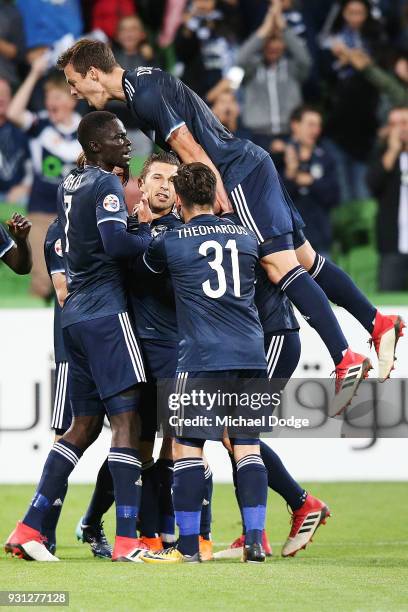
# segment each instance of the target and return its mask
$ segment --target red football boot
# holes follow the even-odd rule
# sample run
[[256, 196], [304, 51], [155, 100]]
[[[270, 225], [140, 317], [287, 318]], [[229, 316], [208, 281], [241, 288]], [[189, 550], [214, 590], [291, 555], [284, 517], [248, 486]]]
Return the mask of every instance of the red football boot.
[[299, 509], [294, 511], [291, 519], [292, 525], [290, 533], [282, 549], [282, 557], [294, 556], [300, 549], [305, 549], [308, 543], [312, 541], [313, 536], [319, 526], [326, 523], [326, 518], [331, 516], [329, 509], [324, 502], [308, 494], [304, 503]]
[[112, 561], [117, 562], [141, 562], [141, 558], [149, 549], [143, 541], [139, 538], [132, 538], [120, 536], [116, 536], [112, 557]]
[[371, 345], [373, 343], [377, 354], [379, 363], [378, 378], [380, 382], [384, 382], [389, 377], [391, 372], [394, 368], [396, 346], [398, 342], [399, 338], [403, 336], [403, 330], [406, 326], [401, 317], [397, 315], [383, 315], [377, 310], [371, 340]]
[[348, 406], [351, 402], [354, 395], [358, 387], [362, 380], [368, 378], [368, 372], [373, 368], [370, 361], [366, 356], [355, 353], [348, 348], [342, 360], [336, 367], [335, 370], [336, 381], [335, 379], [335, 396], [331, 406], [329, 408], [329, 416], [335, 416], [341, 414]]
[[18, 520], [16, 527], [7, 540], [4, 547], [6, 553], [10, 553], [14, 557], [31, 561], [37, 561], [50, 562], [59, 561], [59, 559], [48, 551], [44, 543], [46, 540], [39, 531], [32, 528]]

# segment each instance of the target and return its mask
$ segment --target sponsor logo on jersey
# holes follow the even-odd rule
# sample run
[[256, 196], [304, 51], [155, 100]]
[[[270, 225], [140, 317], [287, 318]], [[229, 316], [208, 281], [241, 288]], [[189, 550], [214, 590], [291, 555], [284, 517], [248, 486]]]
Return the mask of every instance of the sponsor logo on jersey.
[[62, 248], [61, 239], [58, 239], [55, 243], [54, 248], [57, 255], [62, 258], [63, 256]]
[[120, 208], [120, 204], [119, 199], [115, 194], [110, 194], [105, 197], [103, 204], [104, 209], [110, 212], [118, 212]]

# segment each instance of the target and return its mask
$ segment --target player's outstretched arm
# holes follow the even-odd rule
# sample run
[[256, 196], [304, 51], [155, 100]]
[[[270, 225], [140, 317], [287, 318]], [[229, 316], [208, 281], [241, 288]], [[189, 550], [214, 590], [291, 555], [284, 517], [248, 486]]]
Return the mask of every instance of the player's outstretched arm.
[[228, 212], [232, 211], [233, 209], [230, 203], [219, 172], [200, 144], [196, 141], [186, 125], [182, 125], [171, 134], [167, 142], [174, 152], [175, 151], [183, 163], [202, 162], [211, 168], [217, 177], [217, 188], [215, 213]]
[[14, 213], [11, 219], [6, 222], [12, 237], [16, 245], [14, 248], [12, 248], [4, 255], [3, 260], [14, 272], [20, 275], [28, 274], [31, 270], [32, 266], [32, 255], [28, 237], [31, 227], [31, 222], [23, 216], [17, 213]]
[[138, 234], [132, 234], [128, 232], [126, 226], [117, 221], [107, 221], [109, 222], [100, 223], [98, 227], [102, 240], [105, 252], [111, 257], [115, 259], [128, 259], [136, 257], [140, 255], [146, 250], [150, 243], [151, 239], [150, 225], [146, 222], [140, 222], [139, 227]]

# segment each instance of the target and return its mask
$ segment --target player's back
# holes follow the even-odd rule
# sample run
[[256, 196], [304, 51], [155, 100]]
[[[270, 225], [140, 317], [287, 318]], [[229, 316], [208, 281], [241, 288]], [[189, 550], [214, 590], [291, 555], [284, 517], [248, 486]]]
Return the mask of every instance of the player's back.
[[179, 334], [179, 371], [207, 371], [241, 369], [265, 369], [263, 334], [254, 302], [254, 271], [258, 257], [257, 240], [246, 228], [220, 219], [213, 215], [200, 215], [181, 227], [167, 232], [163, 236], [163, 247], [165, 251], [165, 259], [172, 278], [175, 293]]
[[220, 172], [227, 190], [230, 191], [246, 177], [268, 154], [264, 150], [247, 140], [238, 139], [227, 129], [220, 122], [201, 98], [181, 81], [175, 77], [157, 68], [147, 67], [140, 67], [133, 71], [124, 73], [123, 86], [127, 100], [141, 130], [165, 150], [170, 150], [167, 140], [173, 131], [185, 123], [197, 142], [201, 145]]
[[113, 219], [126, 224], [127, 214], [124, 210], [122, 186], [118, 177], [97, 167], [85, 165], [85, 168], [73, 170], [60, 186], [58, 197], [58, 211], [60, 222], [64, 229], [64, 253], [67, 277], [68, 295], [63, 308], [62, 321], [63, 327], [81, 321], [105, 316], [126, 310], [126, 300], [122, 268], [120, 263], [105, 253], [98, 226], [102, 221]]

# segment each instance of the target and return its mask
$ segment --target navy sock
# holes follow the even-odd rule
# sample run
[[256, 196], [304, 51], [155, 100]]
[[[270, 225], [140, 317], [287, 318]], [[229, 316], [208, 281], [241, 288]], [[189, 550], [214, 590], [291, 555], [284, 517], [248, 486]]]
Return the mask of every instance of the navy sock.
[[200, 523], [202, 504], [205, 493], [205, 487], [204, 464], [202, 458], [193, 457], [178, 460], [174, 462], [173, 504], [174, 503], [176, 521], [179, 528], [179, 533], [178, 548], [183, 555], [193, 555], [199, 552], [199, 543]]
[[265, 467], [260, 456], [255, 454], [250, 454], [237, 461], [237, 486], [246, 530], [245, 537], [245, 544], [249, 545], [262, 542], [262, 535], [265, 525], [267, 494], [267, 476]]
[[237, 503], [240, 511], [241, 517], [242, 530], [242, 534], [245, 535], [245, 527], [241, 504], [239, 497], [237, 482], [237, 469], [235, 460], [233, 454], [229, 453], [229, 457], [231, 462], [232, 470], [232, 474], [235, 494]]
[[174, 464], [172, 460], [159, 458], [156, 462], [156, 470], [159, 483], [159, 531], [164, 547], [171, 545], [176, 541], [175, 530], [175, 521], [173, 501], [172, 497], [173, 475]]
[[306, 499], [307, 493], [292, 477], [287, 471], [280, 458], [267, 444], [260, 440], [260, 451], [261, 457], [267, 471], [268, 486], [284, 498], [292, 510], [296, 510], [302, 506]]
[[119, 448], [111, 447], [108, 457], [108, 461], [113, 481], [116, 510], [116, 535], [125, 537], [136, 538], [136, 523], [140, 505], [141, 491], [142, 487], [141, 472], [141, 464], [138, 451], [128, 448]]
[[59, 441], [54, 444], [46, 460], [38, 487], [25, 516], [22, 522], [33, 528], [41, 531], [44, 517], [60, 494], [61, 490], [61, 483], [67, 482], [69, 476], [78, 462], [82, 455], [82, 451], [77, 447], [61, 438]]
[[152, 460], [142, 463], [142, 486], [141, 503], [139, 517], [139, 525], [140, 535], [152, 538], [157, 537], [159, 526], [159, 510], [158, 506], [159, 498], [159, 483], [153, 457]]
[[49, 510], [44, 517], [42, 523], [41, 533], [46, 537], [49, 545], [56, 545], [56, 529], [59, 519], [64, 501], [68, 488], [68, 481], [66, 481], [60, 490], [58, 496]]
[[373, 330], [374, 322], [377, 310], [368, 300], [347, 274], [335, 264], [316, 253], [316, 257], [313, 265], [309, 272], [310, 275], [322, 289], [330, 300], [337, 305], [344, 308], [357, 319], [366, 330], [371, 334]]
[[316, 330], [326, 346], [336, 366], [342, 359], [343, 353], [348, 347], [347, 341], [331, 308], [327, 297], [324, 292], [311, 277], [302, 266], [299, 265], [286, 274], [279, 282], [279, 286], [298, 309], [307, 322]]
[[113, 481], [108, 462], [108, 458], [106, 458], [99, 470], [93, 494], [91, 499], [90, 504], [82, 521], [84, 525], [96, 525], [100, 524], [103, 515], [107, 512], [114, 502]]
[[205, 492], [203, 501], [202, 505], [200, 527], [200, 535], [205, 539], [211, 539], [211, 527], [212, 513], [211, 509], [212, 505], [213, 481], [213, 477], [212, 472], [208, 464], [205, 470]]

